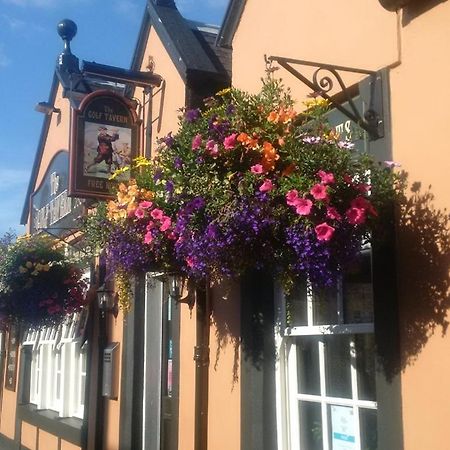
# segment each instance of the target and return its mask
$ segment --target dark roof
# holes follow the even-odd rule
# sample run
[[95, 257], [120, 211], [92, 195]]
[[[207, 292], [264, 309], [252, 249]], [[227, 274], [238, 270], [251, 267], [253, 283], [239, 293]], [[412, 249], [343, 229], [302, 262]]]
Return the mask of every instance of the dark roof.
[[219, 32], [216, 41], [216, 45], [220, 47], [231, 48], [233, 39], [241, 18], [246, 2], [246, 0], [230, 0]]
[[[229, 80], [228, 73], [221, 62], [220, 57], [212, 51], [210, 45], [205, 45], [208, 41], [203, 33], [192, 29], [189, 22], [183, 17], [175, 6], [163, 6], [166, 4], [171, 4], [170, 0], [162, 1], [149, 0], [147, 4], [147, 10], [149, 18], [149, 26], [153, 26], [156, 31], [183, 80], [187, 82], [191, 74], [198, 76], [199, 73], [208, 78]], [[137, 57], [142, 55], [142, 40], [148, 36], [148, 30], [141, 27], [141, 35], [137, 45], [134, 57], [134, 65], [138, 61]], [[147, 19], [144, 16], [143, 25]]]

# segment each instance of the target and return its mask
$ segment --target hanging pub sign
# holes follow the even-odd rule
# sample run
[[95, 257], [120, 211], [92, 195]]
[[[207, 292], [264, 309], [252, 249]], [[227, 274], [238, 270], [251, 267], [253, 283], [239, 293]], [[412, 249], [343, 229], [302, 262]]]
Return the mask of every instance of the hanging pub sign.
[[60, 237], [70, 233], [70, 231], [79, 227], [78, 219], [83, 213], [84, 201], [80, 199], [70, 198], [68, 194], [69, 154], [67, 150], [61, 150], [53, 157], [39, 186], [33, 193], [30, 198], [31, 224], [31, 233], [33, 234], [43, 230], [53, 235]]
[[129, 172], [122, 173], [112, 181], [110, 177], [115, 171], [128, 165], [137, 154], [139, 134], [138, 130], [139, 126], [136, 113], [130, 101], [124, 97], [108, 90], [100, 90], [86, 96], [80, 105], [79, 109], [74, 110], [71, 133], [69, 195], [74, 197], [95, 198], [113, 198], [112, 191], [117, 182], [126, 181], [130, 176]]

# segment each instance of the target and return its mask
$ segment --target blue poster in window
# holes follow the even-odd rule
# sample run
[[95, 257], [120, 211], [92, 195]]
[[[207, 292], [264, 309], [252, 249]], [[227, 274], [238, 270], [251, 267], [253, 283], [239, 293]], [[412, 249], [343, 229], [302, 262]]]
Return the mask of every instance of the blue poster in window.
[[355, 422], [354, 411], [352, 407], [336, 406], [332, 404], [331, 409], [332, 435], [332, 450], [356, 450]]

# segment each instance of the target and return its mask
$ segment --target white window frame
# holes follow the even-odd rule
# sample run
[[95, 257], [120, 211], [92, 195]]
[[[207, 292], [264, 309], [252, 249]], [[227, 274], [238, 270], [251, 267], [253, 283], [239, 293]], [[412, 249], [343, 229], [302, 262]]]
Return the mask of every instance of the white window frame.
[[[356, 364], [355, 335], [362, 334], [374, 334], [374, 322], [360, 323], [344, 323], [344, 306], [342, 285], [340, 281], [337, 287], [337, 324], [315, 325], [314, 318], [314, 301], [311, 288], [307, 287], [306, 304], [307, 325], [289, 327], [286, 323], [286, 300], [281, 286], [277, 286], [275, 291], [276, 303], [281, 321], [275, 326], [275, 341], [278, 357], [276, 363], [276, 389], [278, 436], [278, 450], [301, 450], [299, 411], [299, 401], [317, 402], [321, 408], [322, 438], [323, 450], [332, 450], [332, 444], [329, 438], [329, 418], [328, 405], [352, 407], [355, 419], [355, 450], [361, 450], [359, 408], [377, 410], [377, 402], [358, 399], [358, 376]], [[325, 340], [319, 340], [318, 345], [320, 388], [320, 395], [314, 395], [299, 393], [297, 372], [298, 368], [295, 338], [309, 336], [330, 336], [333, 335], [350, 335], [350, 358], [351, 398], [343, 398], [326, 396]]]
[[[21, 345], [32, 347], [31, 373], [30, 382], [30, 403], [35, 404], [38, 409], [48, 409], [56, 411], [60, 417], [77, 417], [82, 419], [84, 415], [84, 398], [82, 398], [83, 382], [86, 386], [87, 343], [80, 342], [78, 331], [85, 326], [86, 316], [81, 313], [75, 313], [70, 316], [60, 325], [52, 327], [46, 327], [40, 330], [28, 330]], [[59, 384], [59, 396], [58, 393], [58, 382]]]

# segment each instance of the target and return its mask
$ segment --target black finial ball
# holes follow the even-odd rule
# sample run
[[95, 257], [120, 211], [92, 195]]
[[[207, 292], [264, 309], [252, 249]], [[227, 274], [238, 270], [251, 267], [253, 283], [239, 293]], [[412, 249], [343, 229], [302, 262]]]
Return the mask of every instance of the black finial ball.
[[57, 27], [57, 31], [61, 38], [66, 41], [71, 41], [76, 34], [77, 32], [77, 25], [72, 20], [68, 19], [64, 19], [58, 23]]

